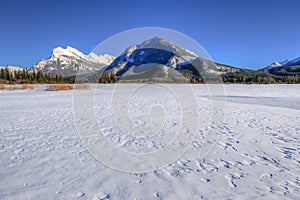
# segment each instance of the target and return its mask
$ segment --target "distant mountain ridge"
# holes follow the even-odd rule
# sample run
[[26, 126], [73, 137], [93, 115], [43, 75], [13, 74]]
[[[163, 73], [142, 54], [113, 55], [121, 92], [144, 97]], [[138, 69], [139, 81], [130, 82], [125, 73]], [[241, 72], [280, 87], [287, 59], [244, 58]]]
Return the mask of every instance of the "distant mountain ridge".
[[295, 59], [290, 61], [291, 62], [286, 63], [285, 66], [291, 66], [296, 65], [300, 65], [300, 57], [299, 57]]
[[263, 69], [267, 70], [272, 68], [277, 67], [283, 66], [289, 62], [291, 61], [287, 59], [281, 62], [278, 62], [276, 61], [269, 65], [263, 68]]
[[268, 66], [267, 66], [264, 68], [262, 70], [270, 74], [280, 76], [298, 75], [300, 75], [300, 57], [297, 58], [292, 60], [287, 60], [280, 62], [275, 62]]

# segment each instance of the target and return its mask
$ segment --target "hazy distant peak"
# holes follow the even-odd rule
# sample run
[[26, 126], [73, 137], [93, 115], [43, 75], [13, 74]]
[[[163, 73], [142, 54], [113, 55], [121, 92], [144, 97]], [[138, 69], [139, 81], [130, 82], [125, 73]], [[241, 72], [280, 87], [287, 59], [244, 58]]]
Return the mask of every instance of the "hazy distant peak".
[[152, 48], [166, 50], [175, 53], [176, 49], [176, 46], [170, 42], [158, 36], [157, 36], [155, 37], [154, 37], [141, 43], [140, 45], [137, 45], [137, 48]]
[[108, 54], [98, 55], [93, 52], [91, 52], [88, 56], [88, 60], [100, 63], [107, 65], [108, 65], [116, 58], [113, 56]]
[[164, 39], [159, 36], [156, 36], [143, 42], [142, 45], [145, 45], [153, 43], [166, 43], [171, 44], [171, 43]]

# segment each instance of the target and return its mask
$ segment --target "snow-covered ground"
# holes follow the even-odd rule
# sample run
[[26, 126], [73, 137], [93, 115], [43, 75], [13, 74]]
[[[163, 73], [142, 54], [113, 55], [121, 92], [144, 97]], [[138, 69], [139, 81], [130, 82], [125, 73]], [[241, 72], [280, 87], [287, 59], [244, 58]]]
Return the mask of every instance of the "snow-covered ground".
[[[206, 85], [191, 85], [198, 105], [199, 125], [191, 146], [178, 160], [162, 169], [146, 173], [122, 172], [105, 165], [88, 151], [86, 144], [79, 136], [78, 117], [74, 111], [73, 91], [43, 91], [41, 85], [35, 91], [0, 91], [0, 199], [149, 199], [300, 199], [300, 85], [224, 85], [226, 97], [224, 125], [215, 127], [209, 117], [212, 112], [211, 97]], [[125, 129], [130, 127], [121, 127], [123, 122], [116, 126], [115, 121], [127, 116], [119, 110], [113, 110], [113, 106], [121, 102], [119, 98], [115, 103], [112, 99], [112, 92], [116, 85], [99, 85], [93, 95], [95, 117], [99, 127], [110, 142], [118, 147], [134, 153], [156, 151], [165, 148], [170, 138], [180, 130], [177, 125], [181, 120], [180, 104], [178, 99], [172, 97], [172, 92], [167, 92], [162, 88], [155, 89], [154, 85], [145, 91], [135, 91], [128, 102], [130, 120], [141, 128], [151, 128], [151, 122], [160, 124], [160, 119], [166, 118], [164, 127], [160, 129], [162, 133], [156, 135], [149, 141], [124, 134]], [[212, 141], [204, 141], [209, 126], [220, 137], [207, 156], [202, 156], [203, 146]], [[161, 110], [148, 106], [150, 102], [164, 107], [164, 116], [160, 115]], [[91, 93], [88, 91], [75, 91], [85, 97]], [[219, 101], [225, 100], [221, 94], [214, 98]], [[147, 113], [152, 108], [151, 119]], [[186, 96], [186, 101], [189, 101], [190, 96]], [[135, 85], [129, 83], [128, 88]], [[118, 116], [112, 116], [119, 111]]]

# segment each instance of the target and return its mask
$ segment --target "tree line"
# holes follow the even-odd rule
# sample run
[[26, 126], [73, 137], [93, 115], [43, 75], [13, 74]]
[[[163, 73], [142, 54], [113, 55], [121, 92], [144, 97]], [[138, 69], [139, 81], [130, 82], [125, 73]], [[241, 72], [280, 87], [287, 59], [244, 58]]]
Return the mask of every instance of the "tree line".
[[117, 77], [113, 72], [107, 72], [109, 71], [105, 72], [104, 72], [100, 74], [99, 83], [114, 83], [118, 82], [118, 78]]
[[252, 71], [250, 72], [246, 70], [239, 72], [231, 72], [216, 76], [217, 77], [206, 75], [194, 75], [190, 76], [190, 74], [187, 74], [186, 78], [190, 80], [190, 83], [218, 83], [223, 82], [221, 83], [238, 84], [300, 84], [300, 76], [295, 74], [296, 75], [292, 75], [278, 76], [269, 74], [264, 72], [258, 71]]
[[68, 80], [64, 78], [60, 75], [51, 75], [47, 73], [43, 73], [42, 71], [37, 71], [30, 72], [26, 69], [20, 70], [10, 71], [6, 68], [2, 68], [0, 72], [0, 83], [9, 84], [35, 84], [39, 83], [41, 84], [46, 83], [44, 84], [61, 83], [70, 83], [70, 80]]
[[[194, 75], [190, 72], [180, 71], [185, 76], [187, 80], [190, 80], [190, 83], [216, 83], [220, 82], [220, 80], [224, 83], [256, 84], [275, 84], [279, 83], [290, 84], [300, 84], [300, 75], [278, 76], [272, 75], [262, 72], [254, 72], [242, 71], [242, 73], [230, 73], [222, 74], [221, 78], [215, 79], [212, 77], [206, 77]], [[63, 77], [60, 75], [51, 75], [48, 73], [44, 73], [41, 71], [35, 71], [31, 72], [27, 69], [20, 70], [10, 71], [6, 68], [2, 68], [0, 71], [0, 84], [51, 84], [70, 83], [74, 83], [76, 78], [75, 76], [67, 77]], [[94, 81], [90, 81], [88, 82], [101, 83], [114, 83], [118, 82], [118, 77], [111, 71], [107, 71], [96, 75]]]
[[[76, 81], [81, 82], [86, 82], [88, 81], [83, 80], [81, 81], [80, 78], [76, 79], [76, 76], [64, 77], [60, 75], [51, 75], [48, 73], [44, 73], [41, 71], [35, 71], [31, 72], [27, 69], [11, 71], [8, 70], [8, 68], [2, 68], [0, 71], [0, 84], [58, 84], [69, 83], [73, 84]], [[87, 82], [103, 83], [114, 83], [118, 82], [118, 78], [117, 77], [114, 73], [110, 72], [104, 72], [100, 74], [96, 74], [94, 81], [90, 81]]]
[[233, 83], [250, 84], [254, 83], [263, 84], [276, 84], [280, 83], [287, 84], [300, 84], [300, 76], [298, 75], [278, 76], [272, 75], [265, 73], [251, 73], [247, 74], [239, 73], [226, 73], [228, 74], [223, 74], [222, 77], [224, 83]]

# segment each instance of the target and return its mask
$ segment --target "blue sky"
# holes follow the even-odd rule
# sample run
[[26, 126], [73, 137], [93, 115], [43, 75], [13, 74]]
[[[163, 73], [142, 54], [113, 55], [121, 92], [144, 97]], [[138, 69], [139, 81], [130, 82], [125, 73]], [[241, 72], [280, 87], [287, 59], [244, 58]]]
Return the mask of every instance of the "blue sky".
[[100, 42], [115, 34], [130, 29], [142, 27], [162, 27], [175, 30], [184, 33], [201, 44], [215, 61], [239, 67], [257, 69], [269, 64], [274, 61], [280, 61], [288, 58], [292, 59], [300, 56], [299, 39], [300, 28], [299, 24], [300, 20], [300, 1], [294, 0], [222, 0], [218, 1], [210, 0], [205, 1], [189, 0], [178, 1], [158, 0], [130, 0], [90, 1], [76, 0], [64, 1], [53, 0], [49, 1], [41, 0], [30, 1], [2, 0], [0, 4], [0, 65], [18, 65], [24, 67], [30, 67], [43, 58], [49, 58], [52, 49], [58, 46], [72, 46], [87, 54], [93, 50]]

